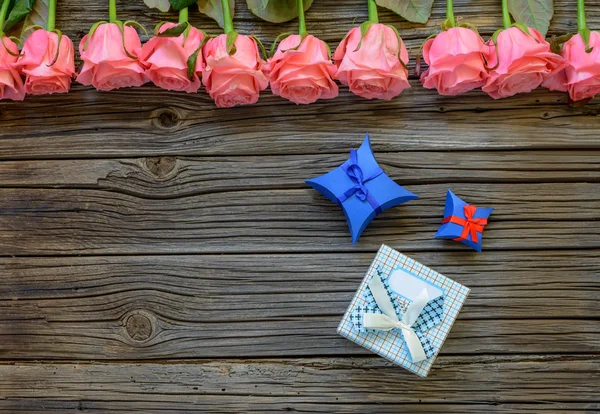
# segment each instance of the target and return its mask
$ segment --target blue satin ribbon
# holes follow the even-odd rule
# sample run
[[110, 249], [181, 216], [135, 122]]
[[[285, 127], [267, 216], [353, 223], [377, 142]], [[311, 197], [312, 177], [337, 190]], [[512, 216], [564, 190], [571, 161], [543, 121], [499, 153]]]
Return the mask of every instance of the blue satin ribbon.
[[379, 166], [374, 170], [372, 174], [365, 178], [362, 170], [358, 163], [357, 154], [357, 150], [350, 150], [350, 165], [343, 164], [342, 168], [354, 184], [355, 185], [343, 193], [345, 194], [337, 198], [340, 204], [347, 200], [350, 197], [355, 194], [360, 201], [368, 201], [378, 215], [383, 210], [379, 204], [366, 188], [365, 183], [375, 178], [383, 173], [383, 171]]

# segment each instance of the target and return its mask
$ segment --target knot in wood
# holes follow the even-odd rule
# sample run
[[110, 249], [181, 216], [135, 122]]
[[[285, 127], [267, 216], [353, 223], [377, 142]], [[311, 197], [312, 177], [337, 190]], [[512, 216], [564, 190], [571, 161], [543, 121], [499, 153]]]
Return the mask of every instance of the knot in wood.
[[175, 157], [154, 157], [152, 158], [147, 158], [145, 161], [146, 168], [154, 175], [160, 178], [162, 178], [166, 176], [174, 170], [177, 161]]
[[161, 112], [158, 116], [158, 123], [161, 127], [168, 128], [172, 128], [176, 126], [179, 122], [179, 118], [178, 114], [174, 111], [170, 110], [166, 110]]
[[151, 336], [153, 332], [153, 326], [150, 318], [142, 313], [135, 313], [128, 316], [126, 320], [125, 325], [126, 331], [130, 338], [136, 341], [140, 342], [148, 340]]

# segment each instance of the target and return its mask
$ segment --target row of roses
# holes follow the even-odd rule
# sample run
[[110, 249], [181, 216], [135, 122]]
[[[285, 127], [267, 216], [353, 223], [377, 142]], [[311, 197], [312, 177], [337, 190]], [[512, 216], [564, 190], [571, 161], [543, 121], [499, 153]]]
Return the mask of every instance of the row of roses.
[[[332, 62], [327, 44], [306, 32], [302, 0], [298, 0], [299, 35], [281, 35], [273, 45], [272, 56], [264, 61], [259, 50], [260, 42], [253, 36], [240, 35], [233, 28], [228, 1], [222, 0], [225, 33], [213, 38], [188, 24], [187, 8], [180, 11], [180, 23], [164, 23], [157, 26], [154, 37], [142, 46], [134, 23], [117, 20], [115, 0], [109, 0], [109, 21], [96, 23], [78, 45], [84, 66], [77, 76], [77, 82], [102, 90], [141, 85], [149, 81], [165, 89], [197, 93], [202, 83], [218, 107], [226, 107], [257, 102], [260, 92], [270, 84], [273, 93], [298, 104], [308, 104], [320, 99], [331, 99], [338, 95], [337, 79], [354, 93], [365, 98], [391, 99], [409, 87], [407, 65], [409, 58], [405, 45], [395, 28], [378, 22], [376, 5], [373, 0], [368, 0], [369, 20], [349, 32], [334, 52]], [[573, 101], [589, 100], [600, 91], [600, 51], [596, 48], [600, 35], [586, 28], [583, 0], [578, 0], [578, 34], [550, 44], [537, 30], [511, 21], [506, 0], [502, 1], [505, 28], [498, 31], [486, 43], [474, 28], [466, 24], [458, 25], [453, 14], [452, 0], [447, 0], [447, 17], [441, 33], [427, 40], [423, 47], [423, 56], [429, 68], [419, 77], [426, 88], [436, 88], [441, 95], [457, 95], [478, 88], [497, 99], [532, 90], [542, 85], [553, 90], [568, 91]], [[37, 30], [29, 36], [20, 53], [14, 41], [1, 33], [3, 46], [0, 50], [0, 98], [20, 100], [27, 94], [67, 92], [75, 72], [73, 42], [54, 28], [55, 0], [50, 0], [48, 28]], [[4, 0], [0, 12], [0, 26], [6, 14], [8, 0]]]

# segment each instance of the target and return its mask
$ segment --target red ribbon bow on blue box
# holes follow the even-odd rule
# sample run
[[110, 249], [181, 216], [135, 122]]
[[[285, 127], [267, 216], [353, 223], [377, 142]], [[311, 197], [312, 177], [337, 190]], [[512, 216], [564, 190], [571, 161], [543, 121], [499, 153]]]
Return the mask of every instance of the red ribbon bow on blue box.
[[446, 205], [442, 225], [434, 237], [439, 238], [452, 239], [460, 242], [481, 253], [482, 246], [482, 235], [484, 228], [488, 223], [488, 218], [494, 209], [492, 208], [479, 208], [473, 205], [468, 204], [448, 190], [446, 201]]

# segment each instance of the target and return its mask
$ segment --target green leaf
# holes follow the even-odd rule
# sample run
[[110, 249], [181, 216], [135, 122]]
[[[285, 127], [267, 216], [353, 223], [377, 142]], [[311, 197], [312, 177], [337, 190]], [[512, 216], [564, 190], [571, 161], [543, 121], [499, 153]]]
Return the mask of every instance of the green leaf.
[[553, 15], [553, 0], [508, 0], [508, 4], [509, 10], [515, 21], [522, 23], [539, 31], [545, 36], [547, 32], [549, 25]]
[[123, 23], [124, 26], [128, 26], [139, 29], [146, 35], [148, 35], [148, 33], [144, 26], [137, 22], [132, 20], [128, 20]]
[[201, 47], [199, 47], [188, 57], [187, 64], [187, 73], [188, 77], [190, 80], [194, 80], [196, 69], [197, 59], [199, 54], [201, 50]]
[[[528, 26], [523, 23], [519, 22], [516, 22], [512, 24], [511, 27], [516, 27], [520, 29], [521, 31], [530, 36], [533, 37], [533, 36], [530, 31]], [[537, 37], [536, 40], [537, 42]]]
[[273, 56], [277, 50], [277, 46], [279, 42], [292, 35], [294, 33], [289, 32], [288, 32], [280, 34], [276, 39], [275, 39], [273, 44], [272, 45], [269, 56]]
[[106, 21], [98, 21], [92, 25], [88, 32], [86, 41], [85, 42], [83, 48], [83, 50], [86, 50], [89, 39], [93, 36], [94, 33], [100, 25], [104, 24], [108, 24], [108, 22]]
[[235, 41], [238, 37], [238, 33], [236, 31], [232, 31], [226, 34], [226, 50], [229, 55], [234, 55], [236, 52]]
[[156, 36], [161, 37], [177, 37], [184, 33], [187, 28], [189, 24], [190, 23], [184, 22], [156, 34]]
[[268, 59], [269, 55], [268, 55], [266, 50], [262, 42], [254, 35], [250, 35], [251, 38], [255, 41], [262, 53], [262, 56], [264, 60]]
[[[398, 56], [399, 61], [404, 68], [408, 70], [408, 68], [406, 64], [402, 59], [401, 55], [403, 43], [403, 41], [396, 27], [392, 25], [385, 25], [388, 27], [392, 29], [395, 33], [396, 34], [399, 45]], [[421, 54], [420, 52], [419, 55]]]
[[[279, 23], [288, 21], [298, 17], [298, 13], [297, 0], [246, 0], [248, 7], [252, 13], [264, 20], [275, 23]], [[314, 0], [304, 0], [304, 11], [308, 10], [312, 4]]]
[[33, 8], [35, 4], [36, 0], [13, 0], [11, 6], [8, 16], [5, 22], [4, 30], [7, 31], [9, 30], [22, 20], [30, 13]]
[[[223, 14], [220, 0], [197, 0], [198, 7], [200, 12], [215, 20], [219, 25], [222, 29], [224, 27]], [[229, 3], [232, 16], [233, 18], [235, 6], [235, 0], [229, 0]]]
[[[491, 42], [493, 43], [495, 50], [496, 57], [498, 54], [498, 44], [497, 40], [499, 35], [504, 29], [500, 29], [496, 30], [493, 34], [491, 38]], [[485, 66], [487, 71], [492, 71], [496, 69], [499, 65], [500, 62], [498, 58], [496, 62], [496, 63], [493, 67], [489, 67], [486, 61], [486, 66]]]
[[0, 39], [1, 44], [2, 46], [8, 54], [15, 57], [19, 57], [20, 56], [19, 52], [15, 53], [14, 53], [6, 46], [5, 42], [5, 38], [3, 35]]
[[369, 21], [365, 21], [360, 25], [361, 37], [359, 42], [354, 52], [358, 51], [361, 47], [362, 46], [362, 42], [369, 28], [372, 26], [373, 22]]
[[426, 23], [431, 15], [433, 0], [374, 0], [378, 5], [389, 9], [393, 11], [409, 21], [419, 23]]
[[53, 66], [57, 61], [59, 57], [60, 51], [60, 46], [62, 39], [63, 36], [61, 31], [57, 29], [54, 29], [52, 32], [56, 33], [58, 38], [58, 43], [56, 48], [56, 52], [52, 62], [47, 66]]
[[128, 57], [134, 60], [137, 60], [138, 58], [127, 50], [125, 42], [125, 33], [124, 24], [122, 21], [118, 20], [111, 23], [116, 23], [120, 30], [122, 38], [122, 46], [124, 51]]
[[193, 0], [169, 0], [169, 2], [174, 10], [179, 11], [194, 4], [197, 1]]
[[31, 32], [27, 29], [29, 28], [37, 26], [45, 28], [47, 23], [48, 9], [48, 0], [37, 0], [30, 11], [23, 20], [19, 22], [9, 30], [6, 31], [7, 35], [16, 37], [20, 39], [22, 44]]

